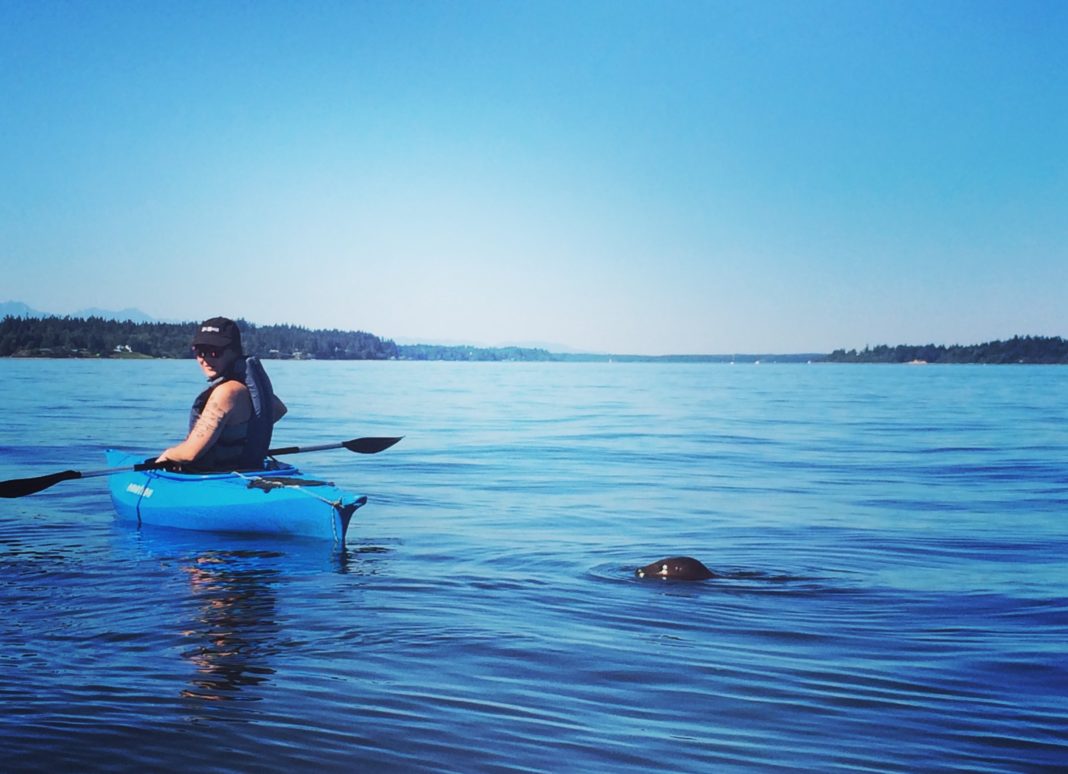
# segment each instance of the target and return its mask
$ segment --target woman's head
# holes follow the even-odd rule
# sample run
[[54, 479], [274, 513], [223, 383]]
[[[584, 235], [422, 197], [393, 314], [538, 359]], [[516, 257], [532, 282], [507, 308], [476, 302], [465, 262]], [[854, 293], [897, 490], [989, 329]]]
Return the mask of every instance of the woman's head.
[[213, 379], [227, 372], [234, 362], [242, 353], [240, 330], [234, 321], [223, 317], [216, 317], [204, 321], [199, 327], [192, 341], [192, 347], [198, 362], [209, 379]]
[[192, 343], [194, 349], [200, 347], [218, 350], [232, 349], [238, 354], [242, 353], [241, 334], [237, 325], [233, 320], [223, 317], [215, 317], [204, 321], [199, 327], [197, 332], [194, 336]]

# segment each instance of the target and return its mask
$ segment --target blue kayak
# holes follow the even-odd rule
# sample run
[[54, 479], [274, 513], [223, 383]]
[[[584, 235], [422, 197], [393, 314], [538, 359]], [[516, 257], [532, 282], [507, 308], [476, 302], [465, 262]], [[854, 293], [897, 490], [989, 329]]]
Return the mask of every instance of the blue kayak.
[[[343, 543], [353, 513], [367, 502], [367, 497], [345, 493], [331, 483], [308, 476], [294, 466], [271, 461], [269, 469], [247, 472], [187, 473], [156, 470], [115, 472], [108, 476], [111, 496], [119, 518], [140, 523], [195, 530], [316, 537]], [[106, 450], [108, 467], [131, 467], [144, 461], [145, 457], [114, 450]]]

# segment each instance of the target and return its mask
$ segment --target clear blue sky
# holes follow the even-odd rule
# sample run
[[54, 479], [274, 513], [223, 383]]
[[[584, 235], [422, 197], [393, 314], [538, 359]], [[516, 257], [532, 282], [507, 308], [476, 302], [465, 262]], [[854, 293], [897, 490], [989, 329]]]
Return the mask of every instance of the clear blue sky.
[[941, 0], [565, 2], [64, 2], [0, 0], [0, 298], [63, 314], [85, 307], [138, 307], [159, 318], [198, 319], [221, 313], [260, 322], [367, 330], [388, 338], [479, 343], [547, 342], [585, 350], [636, 353], [816, 352], [884, 343], [973, 343], [1020, 334], [1068, 335], [1068, 2]]

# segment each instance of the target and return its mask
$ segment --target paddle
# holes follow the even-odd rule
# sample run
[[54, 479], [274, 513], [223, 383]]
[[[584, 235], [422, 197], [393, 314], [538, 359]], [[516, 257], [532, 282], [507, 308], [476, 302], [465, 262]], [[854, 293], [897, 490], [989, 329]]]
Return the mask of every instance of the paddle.
[[391, 447], [400, 441], [402, 437], [366, 437], [341, 442], [318, 445], [299, 447], [295, 446], [269, 450], [266, 455], [273, 456], [311, 452], [332, 449], [344, 448], [356, 453], [367, 454], [375, 454]]
[[[4, 481], [0, 483], [0, 498], [18, 498], [39, 492], [63, 481], [103, 476], [118, 472], [151, 470], [163, 468], [168, 463], [144, 462], [132, 466], [84, 471], [69, 470], [42, 476]], [[401, 440], [401, 437], [365, 437], [334, 443], [301, 447], [287, 447], [268, 450], [267, 455], [272, 456], [303, 453], [322, 450], [344, 448], [356, 453], [367, 454], [374, 454], [389, 448]]]

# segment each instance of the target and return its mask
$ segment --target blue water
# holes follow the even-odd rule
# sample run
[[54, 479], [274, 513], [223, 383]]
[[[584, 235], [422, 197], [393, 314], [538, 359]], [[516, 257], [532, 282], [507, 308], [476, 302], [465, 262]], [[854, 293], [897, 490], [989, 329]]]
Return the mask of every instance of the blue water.
[[[334, 450], [302, 456], [301, 465], [371, 499], [354, 521], [345, 552], [314, 542], [250, 539], [116, 524], [102, 478], [65, 482], [35, 496], [0, 502], [0, 741], [4, 770], [347, 771], [563, 772], [644, 771], [1055, 771], [1068, 769], [1068, 375], [1064, 367], [946, 367], [782, 365], [330, 363], [282, 362], [267, 365], [291, 412], [276, 429], [276, 445], [324, 443], [362, 435], [405, 435], [403, 443], [371, 458]], [[102, 449], [115, 446], [152, 453], [178, 440], [199, 378], [192, 362], [0, 361], [0, 479], [103, 467]], [[633, 568], [674, 553], [697, 556], [723, 577], [694, 584], [636, 580]]]

